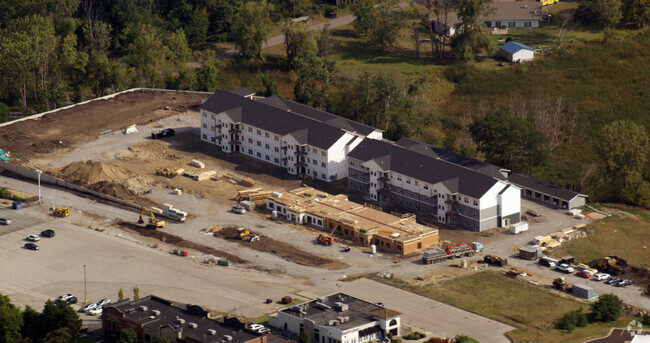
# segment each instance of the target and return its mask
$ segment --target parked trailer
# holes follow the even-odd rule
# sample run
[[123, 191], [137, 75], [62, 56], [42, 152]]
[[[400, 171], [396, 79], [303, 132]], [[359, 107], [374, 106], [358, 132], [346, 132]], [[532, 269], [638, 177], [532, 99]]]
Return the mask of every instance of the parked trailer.
[[484, 256], [484, 262], [489, 264], [496, 265], [502, 267], [506, 265], [507, 265], [507, 259], [494, 255], [488, 255]]
[[464, 256], [473, 256], [484, 247], [480, 243], [476, 242], [468, 243], [470, 242], [464, 242], [455, 244], [447, 245], [444, 249], [440, 248], [435, 249], [426, 251], [422, 256], [422, 260], [424, 264], [429, 264], [441, 262], [448, 259], [461, 257]]

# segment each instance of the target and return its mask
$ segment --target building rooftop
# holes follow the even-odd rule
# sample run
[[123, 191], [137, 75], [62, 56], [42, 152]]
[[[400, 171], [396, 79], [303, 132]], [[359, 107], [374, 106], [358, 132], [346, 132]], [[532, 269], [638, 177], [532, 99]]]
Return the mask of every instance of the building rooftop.
[[437, 229], [416, 223], [414, 215], [400, 217], [353, 202], [348, 200], [346, 195], [339, 195], [335, 196], [320, 192], [310, 187], [303, 187], [284, 193], [282, 197], [271, 197], [272, 200], [286, 206], [288, 210], [298, 213], [309, 213], [324, 218], [329, 218], [343, 222], [359, 230], [368, 230], [367, 234], [383, 236], [392, 240], [406, 242], [424, 235], [437, 233]]
[[203, 342], [219, 342], [225, 339], [231, 343], [247, 342], [260, 336], [259, 334], [243, 330], [241, 323], [235, 319], [227, 319], [223, 322], [207, 318], [207, 312], [200, 307], [195, 305], [180, 304], [152, 295], [136, 300], [126, 300], [107, 306], [106, 310], [114, 308], [123, 314], [127, 320], [158, 329], [162, 327], [168, 326], [177, 332], [181, 331], [183, 337], [190, 337]]
[[369, 322], [374, 322], [376, 318], [387, 319], [398, 317], [401, 313], [393, 310], [387, 309], [380, 305], [368, 302], [352, 296], [342, 293], [337, 293], [332, 295], [324, 297], [305, 303], [299, 305], [295, 305], [281, 311], [283, 313], [306, 319], [312, 320], [318, 325], [335, 327], [342, 331], [360, 326]]
[[386, 140], [373, 140], [365, 139], [349, 153], [349, 157], [365, 162], [373, 161], [385, 171], [393, 171], [406, 176], [432, 184], [441, 183], [452, 193], [459, 193], [479, 199], [503, 177], [491, 176], [445, 160], [432, 151], [425, 153], [419, 152], [411, 147], [407, 148]]
[[[541, 2], [529, 1], [505, 1], [503, 2], [491, 2], [485, 5], [491, 9], [488, 14], [479, 16], [479, 21], [490, 20], [490, 21], [525, 20], [540, 20], [542, 17], [542, 7]], [[447, 18], [447, 26], [455, 26], [459, 21], [456, 12], [449, 12]], [[502, 25], [507, 25], [507, 23], [502, 23]]]
[[577, 197], [587, 197], [587, 195], [581, 194], [577, 192], [555, 185], [541, 181], [531, 177], [515, 173], [512, 173], [508, 178], [508, 180], [517, 185], [555, 197], [562, 200], [569, 201]]
[[510, 41], [500, 46], [500, 49], [505, 51], [511, 54], [513, 54], [521, 50], [525, 50], [534, 51], [534, 49], [527, 46], [523, 44], [518, 42]]

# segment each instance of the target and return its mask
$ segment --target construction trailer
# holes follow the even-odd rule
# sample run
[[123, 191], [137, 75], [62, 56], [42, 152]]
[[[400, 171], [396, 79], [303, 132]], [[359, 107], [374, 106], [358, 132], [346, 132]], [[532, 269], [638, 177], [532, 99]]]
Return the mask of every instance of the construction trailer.
[[594, 299], [596, 296], [594, 289], [592, 287], [582, 284], [574, 284], [572, 290], [572, 294], [576, 296], [577, 297], [585, 299]]
[[487, 255], [485, 256], [484, 257], [484, 262], [488, 264], [495, 265], [501, 267], [506, 266], [508, 262], [506, 258], [501, 257], [494, 255]]
[[530, 260], [538, 259], [538, 258], [542, 257], [542, 249], [538, 247], [526, 246], [528, 247], [523, 247], [519, 249], [519, 257]]

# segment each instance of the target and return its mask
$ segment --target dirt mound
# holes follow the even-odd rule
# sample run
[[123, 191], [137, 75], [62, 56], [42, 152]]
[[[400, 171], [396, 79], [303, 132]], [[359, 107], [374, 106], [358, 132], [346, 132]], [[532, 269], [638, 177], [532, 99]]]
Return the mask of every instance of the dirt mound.
[[348, 268], [348, 264], [339, 261], [335, 261], [312, 254], [296, 247], [253, 232], [250, 233], [254, 235], [259, 235], [259, 240], [251, 243], [237, 239], [237, 227], [226, 227], [218, 231], [214, 232], [214, 236], [222, 238], [235, 240], [240, 244], [246, 247], [262, 252], [271, 253], [291, 262], [302, 265], [323, 268], [333, 270], [338, 270]]
[[627, 273], [619, 277], [632, 279], [635, 285], [641, 287], [645, 294], [650, 295], [650, 270], [647, 269], [637, 268], [631, 265], [628, 269]]
[[84, 162], [73, 162], [61, 169], [59, 175], [70, 182], [86, 185], [90, 185], [100, 182], [116, 182], [129, 179], [133, 176], [128, 173], [101, 162], [89, 160]]
[[224, 258], [233, 263], [242, 264], [250, 262], [230, 253], [207, 246], [185, 240], [181, 237], [159, 230], [146, 229], [129, 222], [120, 222], [119, 225], [123, 228], [136, 233], [142, 236], [158, 239], [162, 242], [181, 248], [193, 249], [201, 252], [207, 254]]

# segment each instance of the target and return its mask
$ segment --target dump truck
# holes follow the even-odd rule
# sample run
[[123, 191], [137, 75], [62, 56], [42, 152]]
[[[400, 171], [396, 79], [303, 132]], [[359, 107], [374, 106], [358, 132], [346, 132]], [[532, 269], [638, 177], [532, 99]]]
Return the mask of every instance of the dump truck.
[[485, 256], [484, 257], [484, 262], [488, 264], [495, 265], [501, 267], [507, 265], [507, 259], [494, 255], [487, 255]]
[[623, 259], [617, 256], [608, 256], [603, 258], [596, 261], [592, 267], [602, 272], [607, 273], [613, 276], [621, 275], [626, 273], [628, 266], [627, 262]]
[[53, 215], [57, 217], [61, 218], [69, 216], [69, 209], [66, 207], [62, 208], [53, 208]]
[[241, 240], [244, 240], [251, 235], [251, 234], [250, 230], [243, 228], [239, 227], [241, 228], [237, 228], [237, 235], [236, 237]]
[[151, 138], [154, 139], [159, 139], [165, 137], [170, 137], [175, 135], [175, 130], [170, 128], [166, 128], [168, 129], [165, 129], [157, 131], [151, 133]]
[[150, 229], [160, 229], [164, 228], [165, 224], [165, 222], [156, 218], [152, 210], [142, 207], [141, 210], [138, 222], [138, 224], [144, 224], [145, 222], [143, 216], [148, 214], [149, 218], [147, 224], [146, 223], [145, 228]]
[[422, 260], [424, 264], [429, 264], [441, 262], [447, 259], [455, 258], [465, 256], [472, 256], [481, 251], [483, 247], [481, 243], [477, 242], [464, 242], [462, 243], [450, 244], [445, 246], [444, 248], [438, 248], [427, 251], [423, 254]]
[[317, 239], [317, 241], [321, 244], [325, 245], [330, 246], [334, 244], [335, 240], [332, 236], [323, 234], [320, 234]]
[[561, 277], [554, 280], [553, 283], [554, 288], [555, 288], [562, 291], [571, 291], [572, 287], [572, 284], [568, 282], [567, 282], [565, 277]]

